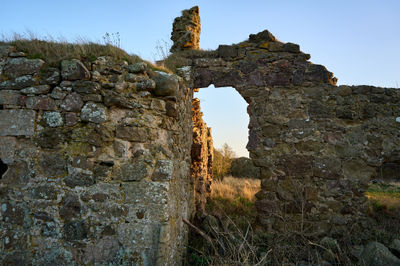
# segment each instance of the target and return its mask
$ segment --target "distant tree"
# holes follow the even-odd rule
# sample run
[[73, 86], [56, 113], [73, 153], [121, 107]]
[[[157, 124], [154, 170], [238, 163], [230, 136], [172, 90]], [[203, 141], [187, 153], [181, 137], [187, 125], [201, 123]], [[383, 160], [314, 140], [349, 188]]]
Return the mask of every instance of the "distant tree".
[[236, 158], [236, 155], [232, 149], [228, 144], [224, 143], [224, 144], [221, 149], [214, 149], [213, 166], [213, 172], [214, 178], [218, 180], [223, 180], [224, 176], [228, 175], [230, 170], [231, 164], [233, 159]]

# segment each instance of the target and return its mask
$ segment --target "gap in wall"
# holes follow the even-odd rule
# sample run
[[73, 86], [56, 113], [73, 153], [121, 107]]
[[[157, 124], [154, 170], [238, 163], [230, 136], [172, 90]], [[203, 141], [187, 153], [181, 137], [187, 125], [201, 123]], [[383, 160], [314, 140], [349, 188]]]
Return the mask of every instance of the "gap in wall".
[[8, 165], [4, 163], [3, 162], [0, 158], [0, 178], [1, 180], [4, 174], [5, 174], [8, 169]]
[[211, 127], [211, 131], [214, 144], [214, 148], [219, 149], [226, 143], [233, 149], [237, 157], [250, 157], [246, 147], [248, 140], [248, 131], [249, 117], [247, 113], [247, 103], [239, 93], [232, 87], [225, 87], [215, 88], [213, 84], [206, 88], [200, 88], [199, 92], [195, 92], [194, 97], [200, 99], [201, 109], [203, 113], [203, 119], [207, 126]]

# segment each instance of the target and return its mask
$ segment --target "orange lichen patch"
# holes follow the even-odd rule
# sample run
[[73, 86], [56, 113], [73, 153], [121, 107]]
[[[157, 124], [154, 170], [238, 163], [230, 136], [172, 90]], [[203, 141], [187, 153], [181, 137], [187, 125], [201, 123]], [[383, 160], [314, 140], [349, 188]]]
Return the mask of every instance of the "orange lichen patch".
[[267, 49], [269, 45], [269, 44], [268, 40], [267, 42], [265, 42], [259, 45], [260, 49], [261, 48]]

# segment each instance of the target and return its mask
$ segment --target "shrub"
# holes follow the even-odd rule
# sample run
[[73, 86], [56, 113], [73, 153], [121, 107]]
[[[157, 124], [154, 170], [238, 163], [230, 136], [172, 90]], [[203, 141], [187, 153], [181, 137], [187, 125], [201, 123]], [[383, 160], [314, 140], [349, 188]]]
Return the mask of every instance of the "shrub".
[[225, 176], [229, 174], [230, 169], [232, 161], [236, 156], [232, 149], [229, 145], [225, 143], [222, 148], [223, 149], [214, 149], [213, 164], [213, 171], [214, 179], [218, 180], [222, 180]]

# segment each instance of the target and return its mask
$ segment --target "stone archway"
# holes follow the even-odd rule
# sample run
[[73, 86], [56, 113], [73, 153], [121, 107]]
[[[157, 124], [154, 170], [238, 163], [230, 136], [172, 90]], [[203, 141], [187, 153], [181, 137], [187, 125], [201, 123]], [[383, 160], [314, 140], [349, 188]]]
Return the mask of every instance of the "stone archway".
[[198, 7], [183, 12], [183, 16], [175, 20], [174, 25], [173, 40], [180, 40], [184, 46], [174, 45], [175, 56], [181, 57], [185, 63], [178, 70], [185, 73], [192, 88], [206, 87], [213, 83], [217, 87], [233, 86], [249, 105], [248, 112], [250, 117], [248, 150], [255, 165], [261, 168], [262, 189], [257, 195], [256, 204], [260, 223], [266, 227], [277, 231], [286, 230], [309, 233], [314, 235], [345, 234], [352, 224], [354, 234], [368, 228], [366, 214], [367, 206], [364, 194], [368, 181], [377, 176], [385, 154], [390, 154], [398, 149], [400, 138], [396, 131], [400, 127], [395, 118], [400, 116], [400, 111], [396, 106], [400, 101], [400, 90], [361, 86], [336, 86], [337, 79], [324, 66], [310, 63], [310, 55], [302, 53], [298, 44], [280, 42], [267, 30], [249, 36], [249, 40], [233, 45], [220, 45], [216, 51], [196, 51], [200, 24], [198, 16]]

